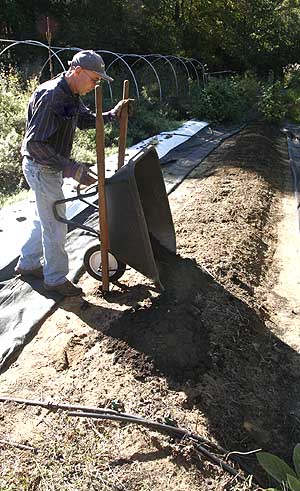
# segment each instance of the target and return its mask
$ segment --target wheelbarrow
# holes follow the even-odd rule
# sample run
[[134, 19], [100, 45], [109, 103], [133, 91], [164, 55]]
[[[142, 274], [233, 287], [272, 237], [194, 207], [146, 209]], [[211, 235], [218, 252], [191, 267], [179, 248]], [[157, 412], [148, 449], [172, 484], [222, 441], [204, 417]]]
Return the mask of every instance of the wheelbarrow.
[[[153, 245], [156, 241], [162, 246], [176, 253], [176, 241], [174, 227], [167, 194], [158, 156], [154, 146], [150, 145], [139, 152], [109, 178], [105, 179], [105, 188], [109, 241], [108, 265], [109, 281], [116, 282], [124, 273], [127, 265], [133, 268], [152, 280], [159, 288], [163, 287], [160, 281], [156, 255]], [[73, 219], [69, 220], [59, 214], [59, 205], [78, 199], [90, 205], [92, 199], [98, 195], [98, 186], [94, 186], [94, 190], [82, 193], [78, 185], [77, 196], [54, 202], [54, 213], [57, 220], [87, 231], [97, 238], [97, 243], [87, 249], [84, 255], [84, 265], [88, 273], [97, 280], [102, 281], [101, 253], [99, 243], [100, 239], [100, 232], [89, 226], [81, 224]], [[99, 210], [97, 203], [92, 203], [94, 209]]]
[[[102, 114], [102, 89], [98, 86], [95, 90], [96, 114], [96, 130], [98, 185], [95, 190], [82, 193], [78, 185], [76, 197], [57, 201], [53, 206], [55, 217], [60, 221], [87, 231], [97, 238], [97, 243], [86, 251], [84, 255], [84, 264], [87, 271], [93, 277], [102, 282], [102, 292], [108, 291], [109, 281], [116, 282], [124, 273], [127, 265], [135, 269], [150, 279], [162, 290], [163, 286], [160, 281], [155, 252], [152, 245], [155, 241], [172, 252], [176, 252], [176, 242], [173, 222], [165, 186], [157, 153], [154, 147], [150, 145], [139, 152], [124, 165], [128, 117], [128, 110], [121, 114], [120, 126], [118, 162], [118, 170], [112, 177], [105, 179], [104, 138], [104, 130]], [[91, 205], [98, 211], [99, 217], [100, 232], [90, 227], [59, 215], [58, 205], [78, 199], [90, 204], [87, 199], [92, 199], [98, 194], [98, 206], [94, 201]], [[124, 80], [123, 99], [129, 99], [129, 82]]]

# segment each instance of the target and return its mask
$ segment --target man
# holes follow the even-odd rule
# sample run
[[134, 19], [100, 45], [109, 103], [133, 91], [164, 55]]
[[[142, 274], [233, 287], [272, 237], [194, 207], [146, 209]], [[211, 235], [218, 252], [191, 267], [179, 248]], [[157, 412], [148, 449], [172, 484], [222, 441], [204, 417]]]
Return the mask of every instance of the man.
[[[63, 177], [71, 177], [84, 185], [90, 185], [96, 181], [88, 172], [88, 165], [70, 160], [70, 156], [76, 127], [83, 129], [95, 128], [95, 115], [88, 110], [81, 101], [80, 96], [92, 91], [102, 78], [112, 83], [112, 78], [107, 75], [103, 59], [95, 51], [84, 50], [77, 53], [69, 63], [68, 71], [40, 85], [33, 94], [29, 102], [25, 135], [22, 145], [23, 171], [29, 185], [34, 192], [36, 200], [36, 214], [29, 237], [21, 249], [21, 254], [15, 272], [23, 276], [30, 275], [44, 279], [44, 286], [47, 291], [57, 292], [65, 296], [81, 295], [82, 290], [67, 279], [68, 269], [68, 258], [65, 248], [67, 225], [56, 220], [53, 213], [53, 202], [64, 198], [62, 189]], [[120, 116], [121, 110], [129, 101], [122, 100], [110, 111], [102, 114], [105, 122]], [[40, 261], [43, 256], [44, 260], [43, 268]], [[65, 208], [59, 212], [65, 212]]]

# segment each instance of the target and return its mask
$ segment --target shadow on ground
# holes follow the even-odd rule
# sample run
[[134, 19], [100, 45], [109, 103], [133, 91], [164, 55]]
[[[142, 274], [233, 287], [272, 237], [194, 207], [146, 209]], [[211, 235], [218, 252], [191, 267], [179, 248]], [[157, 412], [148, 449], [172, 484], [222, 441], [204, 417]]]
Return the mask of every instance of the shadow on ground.
[[[161, 251], [159, 259], [161, 279], [166, 288], [166, 292], [152, 301], [150, 306], [131, 309], [112, 322], [105, 334], [110, 337], [110, 349], [116, 353], [118, 362], [134, 369], [136, 377], [141, 381], [158, 374], [165, 376], [172, 390], [185, 391], [187, 407], [197, 407], [203, 412], [209, 423], [210, 431], [223, 446], [231, 450], [247, 450], [261, 447], [286, 457], [290, 456], [292, 449], [300, 437], [299, 426], [300, 406], [298, 390], [300, 375], [300, 356], [270, 332], [268, 327], [249, 306], [228, 292], [192, 260], [182, 258], [166, 251]], [[91, 327], [98, 329], [97, 323]]]

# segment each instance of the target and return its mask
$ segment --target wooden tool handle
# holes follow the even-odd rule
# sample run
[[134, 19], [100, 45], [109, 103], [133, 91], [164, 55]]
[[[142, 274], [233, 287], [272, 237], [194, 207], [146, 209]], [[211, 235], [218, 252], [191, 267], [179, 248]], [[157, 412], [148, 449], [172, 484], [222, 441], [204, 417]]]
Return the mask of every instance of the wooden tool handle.
[[[120, 131], [119, 135], [118, 158], [118, 169], [124, 165], [126, 146], [127, 135], [128, 121], [128, 105], [122, 109], [120, 120]], [[123, 84], [123, 99], [129, 99], [129, 81], [125, 80]]]
[[104, 134], [104, 125], [102, 113], [102, 88], [98, 85], [95, 89], [96, 120], [96, 144], [97, 162], [98, 184], [98, 194], [99, 216], [101, 257], [102, 277], [102, 292], [105, 293], [109, 291], [109, 277], [108, 260], [109, 240], [106, 202], [105, 187], [105, 167]]

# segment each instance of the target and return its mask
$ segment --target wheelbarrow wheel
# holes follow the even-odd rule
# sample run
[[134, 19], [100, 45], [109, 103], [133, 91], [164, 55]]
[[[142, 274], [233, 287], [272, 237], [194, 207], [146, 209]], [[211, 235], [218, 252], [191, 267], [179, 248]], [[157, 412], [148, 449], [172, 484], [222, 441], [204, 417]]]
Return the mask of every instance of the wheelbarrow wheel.
[[[101, 255], [100, 247], [98, 243], [97, 245], [93, 246], [86, 251], [83, 260], [86, 270], [91, 276], [99, 281], [102, 281]], [[118, 280], [124, 273], [126, 269], [126, 265], [118, 260], [116, 257], [109, 252], [108, 255], [109, 280], [113, 282]]]

